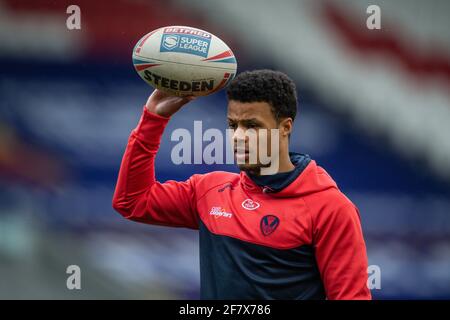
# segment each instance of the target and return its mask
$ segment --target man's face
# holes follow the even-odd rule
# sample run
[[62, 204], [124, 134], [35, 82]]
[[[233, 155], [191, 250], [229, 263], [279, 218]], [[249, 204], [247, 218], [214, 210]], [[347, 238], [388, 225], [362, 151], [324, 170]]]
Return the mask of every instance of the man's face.
[[[271, 106], [266, 102], [254, 102], [246, 103], [230, 100], [228, 106], [228, 113], [227, 115], [229, 128], [235, 130], [232, 138], [234, 145], [234, 151], [235, 159], [240, 170], [258, 172], [258, 169], [264, 166], [270, 166], [261, 163], [260, 154], [266, 155], [272, 157], [271, 142], [271, 130], [278, 129], [278, 124], [271, 110]], [[262, 138], [261, 131], [267, 131], [266, 139]], [[254, 152], [256, 158], [256, 162], [250, 161], [254, 159], [249, 154]], [[256, 134], [254, 139], [249, 137], [252, 132]], [[239, 149], [244, 147], [244, 150]]]

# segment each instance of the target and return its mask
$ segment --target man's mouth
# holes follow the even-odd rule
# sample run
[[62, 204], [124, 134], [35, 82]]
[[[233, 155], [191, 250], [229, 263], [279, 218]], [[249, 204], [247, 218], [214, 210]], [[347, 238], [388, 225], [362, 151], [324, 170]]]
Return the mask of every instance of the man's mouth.
[[234, 152], [235, 157], [238, 159], [243, 159], [247, 160], [250, 156], [249, 154], [249, 150], [243, 149], [235, 149]]

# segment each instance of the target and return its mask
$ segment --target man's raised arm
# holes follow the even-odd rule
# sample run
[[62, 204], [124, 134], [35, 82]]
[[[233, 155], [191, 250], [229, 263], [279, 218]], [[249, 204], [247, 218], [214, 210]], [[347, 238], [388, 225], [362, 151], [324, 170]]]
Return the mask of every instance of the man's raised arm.
[[123, 157], [113, 198], [113, 208], [123, 216], [128, 219], [145, 223], [178, 227], [198, 228], [198, 220], [195, 203], [195, 180], [199, 176], [195, 175], [183, 182], [179, 182], [171, 180], [164, 183], [156, 182], [154, 164], [156, 154], [159, 148], [161, 137], [170, 117], [193, 98], [189, 97], [182, 98], [168, 95], [156, 89], [149, 98], [145, 106], [138, 126], [132, 131]]

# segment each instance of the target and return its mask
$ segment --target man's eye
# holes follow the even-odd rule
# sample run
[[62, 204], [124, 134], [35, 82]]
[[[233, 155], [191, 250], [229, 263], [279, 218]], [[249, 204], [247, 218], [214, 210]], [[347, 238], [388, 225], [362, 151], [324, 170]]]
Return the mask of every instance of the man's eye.
[[228, 123], [228, 127], [231, 128], [235, 128], [236, 126], [236, 125], [232, 123]]
[[253, 123], [249, 124], [248, 123], [247, 128], [257, 128], [257, 125]]

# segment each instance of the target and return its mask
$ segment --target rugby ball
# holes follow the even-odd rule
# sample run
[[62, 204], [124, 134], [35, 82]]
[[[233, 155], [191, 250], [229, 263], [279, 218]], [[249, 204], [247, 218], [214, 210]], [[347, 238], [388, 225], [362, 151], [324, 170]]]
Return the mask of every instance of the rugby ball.
[[206, 31], [195, 28], [183, 26], [169, 26], [157, 29], [147, 34], [138, 41], [133, 50], [132, 58], [135, 69], [142, 79], [153, 87], [177, 96], [205, 96], [224, 88], [234, 78], [237, 68], [237, 61], [232, 51], [221, 39]]

